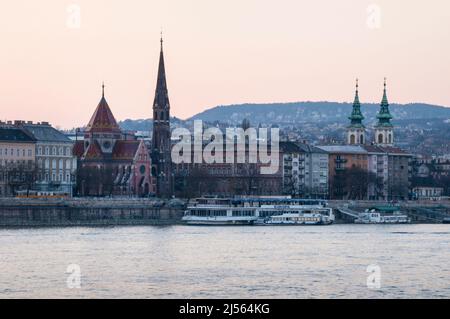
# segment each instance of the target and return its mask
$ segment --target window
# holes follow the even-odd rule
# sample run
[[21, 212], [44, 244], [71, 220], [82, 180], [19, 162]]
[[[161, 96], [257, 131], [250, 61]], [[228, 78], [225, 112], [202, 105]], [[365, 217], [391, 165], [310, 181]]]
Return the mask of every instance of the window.
[[32, 155], [32, 150], [28, 150], [28, 156], [31, 157]]
[[383, 143], [383, 136], [384, 135], [380, 134], [378, 136], [378, 143], [381, 144]]

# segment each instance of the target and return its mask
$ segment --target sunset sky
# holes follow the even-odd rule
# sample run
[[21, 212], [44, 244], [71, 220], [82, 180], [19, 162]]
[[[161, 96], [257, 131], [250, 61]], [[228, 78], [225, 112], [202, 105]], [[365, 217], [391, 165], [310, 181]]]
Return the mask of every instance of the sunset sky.
[[[150, 118], [157, 73], [160, 30], [164, 31], [166, 64], [172, 115], [185, 118], [217, 105], [252, 102], [349, 101], [353, 99], [355, 77], [360, 78], [360, 97], [362, 102], [380, 102], [384, 75], [388, 78], [390, 103], [422, 102], [450, 106], [450, 1], [446, 0], [338, 0], [221, 0], [72, 0], [1, 0], [0, 21], [0, 120], [48, 121], [64, 129], [87, 124], [101, 96], [101, 83], [105, 80], [107, 100], [117, 119]], [[75, 9], [80, 8], [79, 22]]]

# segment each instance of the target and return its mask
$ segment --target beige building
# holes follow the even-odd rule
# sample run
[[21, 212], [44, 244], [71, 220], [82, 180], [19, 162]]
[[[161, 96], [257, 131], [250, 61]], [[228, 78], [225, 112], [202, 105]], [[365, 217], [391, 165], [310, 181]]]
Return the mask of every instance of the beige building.
[[33, 136], [23, 130], [11, 126], [6, 123], [0, 123], [0, 197], [10, 196], [15, 195], [17, 191], [26, 190], [30, 190], [33, 186], [36, 177], [35, 154], [35, 146], [36, 142]]
[[15, 121], [14, 125], [24, 130], [35, 139], [37, 175], [34, 190], [47, 193], [58, 194], [64, 193], [71, 196], [76, 179], [77, 159], [73, 152], [74, 142], [59, 131], [51, 126], [48, 122], [35, 123], [31, 122]]

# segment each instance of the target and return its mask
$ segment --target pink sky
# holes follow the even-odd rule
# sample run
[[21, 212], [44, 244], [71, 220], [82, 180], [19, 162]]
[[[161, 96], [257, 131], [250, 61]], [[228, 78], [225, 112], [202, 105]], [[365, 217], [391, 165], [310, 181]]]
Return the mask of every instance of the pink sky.
[[[166, 0], [162, 1], [136, 0], [15, 0], [3, 2], [0, 14], [0, 95], [1, 121], [18, 119], [50, 122], [61, 127], [69, 128], [87, 123], [101, 96], [101, 82], [105, 81], [107, 99], [117, 119], [151, 118], [159, 50], [159, 35], [162, 26], [164, 32], [167, 75], [173, 115], [185, 118], [216, 105], [252, 102], [282, 102], [312, 100], [347, 101], [353, 100], [354, 78], [360, 77], [360, 95], [362, 102], [377, 102], [381, 100], [383, 77], [388, 77], [390, 103], [424, 102], [450, 106], [450, 2], [446, 0], [423, 1], [419, 0], [317, 0], [313, 1], [291, 0]], [[80, 29], [69, 28], [67, 6], [77, 3], [82, 11]], [[367, 22], [370, 14], [366, 10], [374, 2], [381, 10], [380, 28], [370, 28]]]

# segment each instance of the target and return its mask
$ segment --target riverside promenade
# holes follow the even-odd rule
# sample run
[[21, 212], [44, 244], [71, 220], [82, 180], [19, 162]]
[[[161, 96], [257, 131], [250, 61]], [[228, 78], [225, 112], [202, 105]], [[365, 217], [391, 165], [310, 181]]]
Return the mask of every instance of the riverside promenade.
[[185, 207], [185, 202], [178, 200], [165, 201], [156, 199], [118, 198], [81, 198], [59, 199], [35, 199], [13, 198], [0, 198], [0, 227], [54, 227], [77, 226], [103, 226], [126, 225], [168, 225], [180, 223]]

